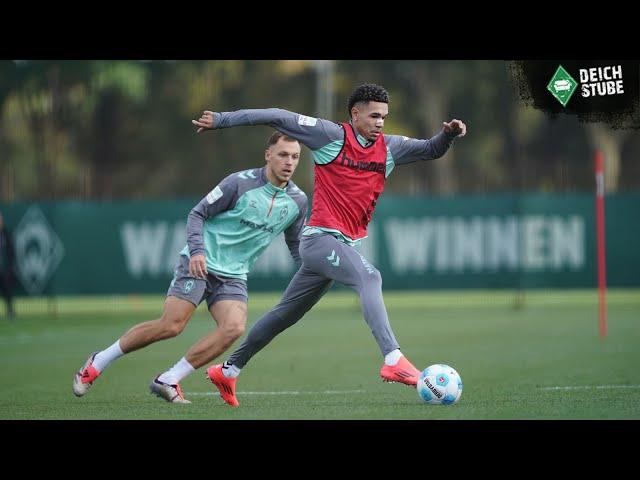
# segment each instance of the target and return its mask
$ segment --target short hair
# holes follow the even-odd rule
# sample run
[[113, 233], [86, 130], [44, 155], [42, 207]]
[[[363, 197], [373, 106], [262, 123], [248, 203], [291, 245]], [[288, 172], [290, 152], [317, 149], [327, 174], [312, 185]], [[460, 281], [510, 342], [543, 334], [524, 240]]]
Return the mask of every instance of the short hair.
[[361, 102], [367, 102], [372, 101], [384, 103], [389, 103], [389, 95], [387, 91], [384, 87], [374, 84], [365, 83], [355, 89], [349, 98], [348, 103], [348, 115], [351, 116], [351, 110], [356, 103]]
[[278, 131], [275, 131], [269, 138], [267, 142], [266, 147], [268, 148], [276, 144], [282, 137], [285, 141], [296, 142], [299, 140], [286, 135]]

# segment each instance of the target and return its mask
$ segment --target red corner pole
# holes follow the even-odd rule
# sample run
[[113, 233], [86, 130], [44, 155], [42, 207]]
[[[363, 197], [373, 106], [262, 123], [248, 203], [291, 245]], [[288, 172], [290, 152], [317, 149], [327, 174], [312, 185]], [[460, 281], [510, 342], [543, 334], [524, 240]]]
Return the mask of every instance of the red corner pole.
[[596, 199], [596, 221], [597, 243], [597, 267], [598, 279], [599, 301], [599, 330], [600, 338], [604, 339], [607, 334], [606, 284], [605, 234], [604, 180], [603, 161], [603, 157], [601, 151], [596, 151], [595, 156]]

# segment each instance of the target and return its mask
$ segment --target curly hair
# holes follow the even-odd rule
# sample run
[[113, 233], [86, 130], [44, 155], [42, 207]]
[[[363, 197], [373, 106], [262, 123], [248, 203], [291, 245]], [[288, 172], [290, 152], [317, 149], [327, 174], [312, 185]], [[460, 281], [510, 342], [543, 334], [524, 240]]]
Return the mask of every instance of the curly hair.
[[359, 102], [367, 102], [372, 101], [384, 103], [389, 103], [389, 95], [386, 89], [376, 84], [362, 84], [353, 91], [348, 101], [348, 114], [350, 117], [352, 107]]

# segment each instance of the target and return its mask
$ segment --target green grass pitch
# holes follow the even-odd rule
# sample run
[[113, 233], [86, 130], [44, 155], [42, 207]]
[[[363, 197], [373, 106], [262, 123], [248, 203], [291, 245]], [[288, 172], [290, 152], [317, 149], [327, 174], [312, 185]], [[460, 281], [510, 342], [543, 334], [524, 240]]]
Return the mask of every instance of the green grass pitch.
[[[448, 363], [460, 372], [464, 385], [462, 397], [455, 406], [433, 406], [422, 403], [414, 388], [382, 382], [378, 374], [383, 359], [362, 316], [356, 296], [349, 291], [332, 291], [295, 326], [281, 334], [249, 363], [240, 376], [237, 387], [240, 409], [228, 408], [204, 376], [204, 367], [183, 381], [182, 386], [192, 405], [171, 405], [148, 393], [148, 382], [174, 364], [198, 338], [214, 326], [202, 304], [182, 335], [124, 356], [107, 369], [84, 398], [75, 398], [71, 389], [72, 376], [92, 351], [107, 347], [133, 324], [158, 317], [162, 309], [163, 296], [131, 296], [88, 298], [59, 298], [55, 301], [22, 299], [17, 301], [18, 317], [12, 324], [2, 317], [0, 323], [0, 352], [1, 368], [0, 420], [51, 419], [259, 420], [378, 420], [621, 419], [640, 419], [640, 290], [612, 290], [608, 296], [608, 336], [604, 341], [598, 337], [597, 293], [591, 290], [569, 291], [527, 291], [523, 308], [513, 308], [513, 292], [469, 291], [435, 292], [384, 292], [389, 317], [402, 350], [419, 369], [434, 363]], [[250, 294], [248, 328], [279, 299], [279, 294]]]

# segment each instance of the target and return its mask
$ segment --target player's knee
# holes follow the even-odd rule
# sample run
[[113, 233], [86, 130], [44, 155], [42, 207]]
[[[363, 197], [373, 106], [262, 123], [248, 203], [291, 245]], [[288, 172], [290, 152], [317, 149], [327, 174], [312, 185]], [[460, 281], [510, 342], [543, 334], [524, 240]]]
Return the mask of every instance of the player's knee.
[[366, 285], [367, 288], [380, 288], [381, 290], [382, 284], [382, 278], [379, 270], [375, 268], [371, 268], [366, 271], [361, 275], [360, 279], [363, 285]]
[[245, 321], [229, 321], [231, 322], [226, 322], [220, 326], [222, 332], [226, 337], [234, 340], [242, 336], [245, 330]]
[[371, 281], [377, 284], [382, 285], [382, 279], [381, 274], [379, 270], [374, 268], [373, 271], [370, 276], [371, 276], [372, 280]]
[[165, 316], [162, 318], [163, 328], [164, 333], [168, 337], [174, 337], [178, 335], [183, 331], [186, 324], [186, 319], [180, 316], [175, 315], [171, 316]]
[[184, 324], [177, 322], [173, 322], [168, 325], [166, 329], [167, 334], [171, 337], [173, 337], [177, 336], [182, 332], [184, 328]]

